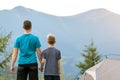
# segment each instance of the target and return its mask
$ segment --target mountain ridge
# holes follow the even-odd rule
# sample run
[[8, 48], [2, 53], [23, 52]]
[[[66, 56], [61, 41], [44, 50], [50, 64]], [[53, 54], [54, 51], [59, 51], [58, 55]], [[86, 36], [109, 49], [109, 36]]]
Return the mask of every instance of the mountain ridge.
[[[100, 12], [108, 12], [113, 14], [120, 15], [120, 14], [118, 14], [114, 12], [104, 8], [96, 8], [94, 9], [88, 10], [77, 14], [71, 15], [71, 16], [75, 16], [86, 13], [91, 12], [97, 11]], [[55, 16], [57, 15], [54, 15], [47, 13], [42, 12], [29, 8], [19, 5], [20, 6], [17, 6], [11, 9], [6, 9], [0, 10], [1, 11], [8, 11], [21, 9], [26, 10], [26, 9], [38, 12], [39, 13], [45, 14], [48, 15]], [[59, 17], [70, 17], [70, 16], [56, 16]]]

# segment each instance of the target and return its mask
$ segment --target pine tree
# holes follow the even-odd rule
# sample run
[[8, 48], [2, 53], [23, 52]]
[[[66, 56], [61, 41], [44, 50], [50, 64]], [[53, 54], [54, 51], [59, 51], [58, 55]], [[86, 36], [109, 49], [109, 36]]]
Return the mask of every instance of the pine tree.
[[99, 62], [100, 62], [101, 56], [101, 55], [97, 53], [97, 48], [94, 47], [94, 43], [92, 41], [91, 44], [84, 47], [87, 49], [83, 50], [83, 53], [81, 54], [84, 58], [84, 61], [82, 61], [78, 64], [76, 66], [81, 69], [80, 73], [82, 74], [89, 68], [95, 65]]
[[[1, 58], [5, 57], [5, 58], [0, 60], [0, 69], [2, 69], [6, 67], [8, 62], [9, 62], [9, 58], [10, 58], [12, 54], [9, 52], [8, 54], [6, 50], [7, 44], [10, 38], [12, 33], [7, 34], [9, 35], [2, 37], [4, 36], [0, 35], [0, 57], [3, 57]], [[6, 55], [5, 56], [5, 54], [6, 54]]]

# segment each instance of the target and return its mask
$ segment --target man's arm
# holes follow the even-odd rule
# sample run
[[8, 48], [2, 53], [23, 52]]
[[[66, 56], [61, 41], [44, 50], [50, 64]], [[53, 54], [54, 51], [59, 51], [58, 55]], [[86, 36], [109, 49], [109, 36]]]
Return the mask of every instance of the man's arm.
[[40, 64], [41, 64], [40, 68], [39, 68], [41, 72], [43, 72], [44, 62], [44, 58], [41, 58], [41, 49], [39, 48], [37, 48], [37, 53], [39, 60]]
[[41, 56], [40, 58], [41, 54], [41, 50], [42, 49], [38, 48], [36, 49], [38, 58], [40, 63], [41, 63]]
[[10, 70], [12, 72], [14, 72], [14, 65], [16, 61], [18, 54], [18, 48], [14, 48], [14, 50], [12, 56], [12, 62]]
[[43, 72], [45, 59], [43, 57], [41, 60], [41, 64], [40, 71]]
[[58, 70], [60, 75], [60, 66], [61, 68], [60, 64], [60, 60], [61, 62], [60, 58], [58, 61]]

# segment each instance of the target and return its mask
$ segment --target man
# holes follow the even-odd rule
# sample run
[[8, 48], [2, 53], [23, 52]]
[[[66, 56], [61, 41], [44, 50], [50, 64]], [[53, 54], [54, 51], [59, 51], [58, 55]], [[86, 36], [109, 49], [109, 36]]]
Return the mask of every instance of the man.
[[11, 69], [10, 67], [11, 72], [14, 72], [14, 65], [18, 55], [18, 51], [20, 52], [19, 55], [18, 63], [17, 76], [17, 80], [27, 80], [28, 74], [29, 76], [29, 80], [38, 80], [38, 67], [36, 53], [37, 51], [37, 55], [39, 59], [39, 63], [40, 61], [40, 57], [41, 51], [40, 49], [41, 45], [38, 37], [30, 33], [32, 28], [32, 24], [31, 21], [27, 20], [25, 20], [23, 24], [24, 34], [23, 34], [17, 38], [14, 44], [14, 50], [12, 56], [12, 60]]

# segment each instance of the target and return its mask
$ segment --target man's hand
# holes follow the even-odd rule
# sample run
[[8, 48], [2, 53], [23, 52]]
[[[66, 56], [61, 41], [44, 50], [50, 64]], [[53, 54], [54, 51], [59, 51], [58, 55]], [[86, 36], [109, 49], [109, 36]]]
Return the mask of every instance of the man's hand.
[[11, 71], [13, 74], [14, 70], [14, 64], [17, 58], [18, 54], [18, 48], [14, 48], [14, 50], [12, 56], [12, 61], [10, 69], [10, 73]]
[[13, 73], [14, 71], [14, 66], [11, 66], [10, 68], [10, 72]]
[[39, 69], [42, 73], [44, 68], [42, 67], [41, 67]]

